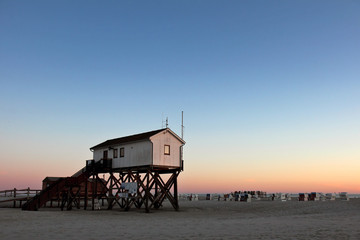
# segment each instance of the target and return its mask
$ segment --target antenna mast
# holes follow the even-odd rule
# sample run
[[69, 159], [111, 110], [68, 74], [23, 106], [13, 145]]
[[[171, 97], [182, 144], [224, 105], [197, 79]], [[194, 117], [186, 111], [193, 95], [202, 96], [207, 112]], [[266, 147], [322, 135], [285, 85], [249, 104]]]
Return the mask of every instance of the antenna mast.
[[181, 130], [181, 139], [183, 139], [184, 130], [183, 119], [183, 110], [182, 112], [182, 117]]
[[164, 118], [163, 114], [164, 115], [162, 112], [162, 120], [161, 128], [164, 128], [164, 119], [163, 118]]

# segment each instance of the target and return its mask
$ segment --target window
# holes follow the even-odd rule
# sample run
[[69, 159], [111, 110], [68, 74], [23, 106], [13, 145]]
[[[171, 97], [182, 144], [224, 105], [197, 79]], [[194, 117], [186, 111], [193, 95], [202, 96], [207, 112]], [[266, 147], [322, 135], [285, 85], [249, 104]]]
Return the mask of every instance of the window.
[[103, 159], [107, 159], [108, 157], [108, 151], [106, 150], [104, 151], [103, 152]]
[[125, 151], [124, 153], [124, 148], [122, 148], [124, 147], [120, 148], [120, 158], [124, 157]]
[[113, 149], [113, 158], [118, 158], [118, 149]]
[[164, 145], [164, 155], [170, 155], [170, 145]]

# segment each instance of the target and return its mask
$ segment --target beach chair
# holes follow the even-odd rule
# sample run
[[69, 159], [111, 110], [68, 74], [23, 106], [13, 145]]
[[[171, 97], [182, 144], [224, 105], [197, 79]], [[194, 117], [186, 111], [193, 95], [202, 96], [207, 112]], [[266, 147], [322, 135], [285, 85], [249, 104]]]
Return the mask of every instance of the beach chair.
[[336, 194], [334, 193], [327, 193], [325, 197], [326, 200], [335, 201], [336, 197]]
[[308, 201], [308, 194], [303, 193], [299, 193], [299, 196], [298, 200], [301, 201]]
[[347, 192], [342, 192], [338, 194], [340, 195], [339, 196], [340, 200], [345, 201], [349, 201], [349, 198]]

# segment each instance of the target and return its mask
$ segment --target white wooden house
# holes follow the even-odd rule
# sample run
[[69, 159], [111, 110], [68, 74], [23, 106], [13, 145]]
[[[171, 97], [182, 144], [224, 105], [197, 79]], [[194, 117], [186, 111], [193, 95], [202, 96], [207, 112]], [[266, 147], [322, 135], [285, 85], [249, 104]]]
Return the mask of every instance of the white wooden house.
[[154, 167], [170, 169], [175, 168], [182, 168], [182, 148], [185, 142], [169, 128], [166, 128], [153, 131], [114, 139], [108, 140], [89, 149], [93, 152], [93, 159], [97, 162], [103, 159], [112, 159], [112, 168], [115, 169], [139, 167]]

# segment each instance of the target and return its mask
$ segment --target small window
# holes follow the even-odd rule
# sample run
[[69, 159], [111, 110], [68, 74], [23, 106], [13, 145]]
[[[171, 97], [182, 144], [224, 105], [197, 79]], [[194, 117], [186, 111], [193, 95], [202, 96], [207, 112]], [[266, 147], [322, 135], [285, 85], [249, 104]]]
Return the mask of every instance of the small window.
[[170, 145], [164, 145], [164, 155], [170, 155]]
[[107, 159], [108, 157], [108, 151], [106, 150], [104, 151], [103, 152], [103, 159]]
[[125, 154], [123, 146], [121, 149], [120, 147], [120, 158], [124, 157]]
[[118, 149], [113, 149], [113, 158], [118, 158]]

